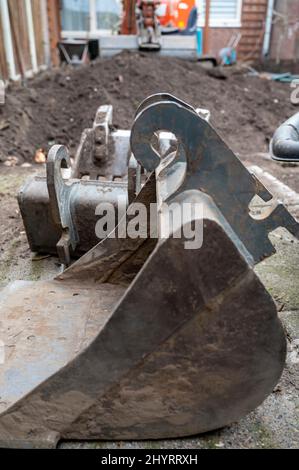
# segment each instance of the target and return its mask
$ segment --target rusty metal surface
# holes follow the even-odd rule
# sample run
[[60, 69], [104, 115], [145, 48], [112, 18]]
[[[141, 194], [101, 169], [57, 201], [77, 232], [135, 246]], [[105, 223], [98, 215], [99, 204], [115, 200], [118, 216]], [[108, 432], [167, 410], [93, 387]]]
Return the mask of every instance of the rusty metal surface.
[[128, 201], [128, 184], [124, 181], [95, 181], [72, 179], [64, 180], [61, 173], [62, 162], [70, 164], [66, 147], [56, 145], [50, 150], [47, 163], [47, 178], [38, 177], [32, 178], [25, 183], [18, 196], [18, 201], [31, 251], [45, 253], [58, 254], [61, 262], [66, 265], [70, 264], [71, 257], [78, 257], [89, 250], [99, 242], [95, 229], [98, 218], [96, 214], [96, 209], [100, 203], [112, 203], [117, 217], [120, 203], [126, 208]]
[[[276, 319], [275, 309], [260, 284], [249, 276], [233, 288], [226, 298], [221, 300], [219, 306], [211, 304], [188, 321], [157, 350], [145, 358], [143, 366], [135, 368], [92, 406], [85, 415], [78, 418], [67, 430], [66, 438], [73, 438], [80, 433], [81, 437], [88, 435], [95, 439], [104, 436], [108, 439], [140, 439], [192, 435], [220, 428], [238, 420], [261, 403], [272, 390], [279, 378], [284, 362], [284, 343], [282, 327]], [[181, 280], [182, 288], [179, 293], [184, 297], [183, 289], [189, 289], [188, 283]], [[257, 296], [256, 303], [251, 300]], [[215, 299], [217, 305], [220, 299]], [[163, 295], [159, 300], [163, 301]]]
[[130, 149], [130, 131], [121, 130], [111, 131], [113, 115], [113, 109], [111, 105], [105, 105], [98, 108], [92, 128], [84, 130], [77, 153], [76, 153], [74, 165], [72, 171], [72, 178], [81, 178], [88, 175], [91, 180], [96, 180], [100, 177], [105, 177], [112, 181], [116, 178], [127, 178], [128, 174], [128, 167], [131, 154]]
[[[96, 225], [99, 218], [95, 211], [99, 205], [108, 203], [113, 205], [116, 219], [120, 216], [120, 212], [124, 212], [127, 204], [133, 202], [140, 191], [147, 176], [132, 154], [128, 162], [130, 131], [120, 130], [110, 133], [109, 127], [112, 117], [112, 106], [101, 106], [98, 111], [95, 119], [94, 132], [104, 132], [105, 137], [100, 145], [97, 139], [98, 149], [102, 156], [97, 162], [93, 158], [95, 150], [85, 153], [79, 150], [73, 166], [71, 164], [67, 149], [62, 146], [56, 145], [52, 147], [49, 153], [46, 168], [47, 178], [37, 177], [29, 179], [19, 192], [18, 200], [30, 248], [34, 252], [58, 255], [61, 263], [67, 266], [71, 264], [71, 258], [77, 258], [88, 251], [100, 241], [96, 234]], [[175, 145], [172, 134], [161, 132], [157, 141], [157, 147], [162, 155], [167, 155]], [[64, 168], [68, 168], [68, 178], [61, 174]], [[113, 142], [113, 150], [109, 144], [111, 138]], [[83, 140], [86, 136], [86, 131], [83, 131]], [[83, 177], [81, 179], [73, 177], [76, 175]]]
[[[74, 163], [71, 164], [67, 149], [58, 145], [53, 146], [49, 152], [46, 169], [46, 178], [38, 177], [30, 178], [21, 189], [18, 196], [18, 201], [30, 248], [34, 252], [58, 255], [61, 263], [67, 266], [71, 263], [71, 258], [77, 258], [88, 251], [100, 241], [96, 234], [96, 224], [99, 219], [96, 213], [97, 205], [109, 203], [114, 206], [116, 220], [119, 216], [119, 205], [121, 211], [125, 210], [128, 203], [133, 201], [141, 189], [146, 176], [130, 151], [130, 130], [124, 130], [110, 131], [113, 110], [111, 105], [100, 106], [97, 112], [92, 129], [85, 129], [82, 134], [81, 142]], [[162, 144], [166, 149], [169, 144], [169, 135], [164, 135]], [[62, 175], [63, 168], [68, 168], [68, 176]]]

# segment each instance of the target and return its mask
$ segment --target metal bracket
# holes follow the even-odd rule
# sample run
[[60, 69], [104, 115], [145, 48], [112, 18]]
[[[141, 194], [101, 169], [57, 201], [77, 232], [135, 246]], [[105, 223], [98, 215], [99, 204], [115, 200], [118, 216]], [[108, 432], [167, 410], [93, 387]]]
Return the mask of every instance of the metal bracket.
[[51, 211], [54, 221], [62, 232], [61, 237], [56, 246], [59, 258], [65, 265], [69, 265], [71, 257], [70, 254], [70, 248], [74, 250], [78, 241], [78, 234], [72, 219], [71, 206], [71, 198], [72, 186], [67, 185], [63, 179], [62, 174], [62, 168], [70, 168], [71, 166], [70, 158], [66, 147], [59, 145], [54, 145], [49, 151], [47, 163], [47, 186], [49, 195]]
[[70, 173], [70, 159], [66, 148], [56, 144], [50, 150], [47, 163], [47, 176], [30, 178], [19, 192], [18, 201], [30, 247], [35, 252], [57, 254], [62, 264], [69, 266], [71, 256], [78, 257], [93, 247], [100, 241], [96, 234], [95, 227], [98, 220], [96, 209], [100, 203], [108, 203], [113, 204], [117, 216], [120, 200], [125, 209], [128, 202], [128, 181], [98, 181], [82, 180], [70, 178], [64, 179], [62, 173], [66, 167]]
[[[256, 177], [250, 173], [207, 121], [199, 116], [193, 108], [171, 95], [164, 94], [153, 96], [143, 102], [137, 113], [131, 135], [131, 148], [139, 163], [149, 172], [156, 170], [157, 179], [165, 181], [162, 198], [166, 201], [169, 197], [184, 191], [197, 189], [211, 196], [219, 209], [256, 263], [273, 254], [275, 250], [268, 237], [269, 233], [278, 227], [284, 227], [299, 239], [299, 224], [279, 201], [273, 200], [273, 204], [264, 218], [259, 220], [254, 219], [250, 213], [249, 206], [254, 197], [258, 194], [265, 202], [273, 199], [272, 195]], [[153, 135], [162, 129], [174, 133], [177, 139], [178, 145], [174, 160], [176, 167], [172, 165], [170, 169], [164, 168], [159, 154], [151, 144]], [[176, 191], [175, 186], [181, 180], [182, 183]]]
[[131, 156], [130, 145], [130, 131], [122, 130], [111, 131], [113, 115], [113, 107], [110, 105], [105, 105], [98, 108], [92, 128], [83, 131], [80, 143], [75, 158], [72, 174], [72, 178], [81, 178], [88, 175], [91, 180], [96, 180], [104, 177], [112, 181], [116, 178], [127, 178], [128, 164]]

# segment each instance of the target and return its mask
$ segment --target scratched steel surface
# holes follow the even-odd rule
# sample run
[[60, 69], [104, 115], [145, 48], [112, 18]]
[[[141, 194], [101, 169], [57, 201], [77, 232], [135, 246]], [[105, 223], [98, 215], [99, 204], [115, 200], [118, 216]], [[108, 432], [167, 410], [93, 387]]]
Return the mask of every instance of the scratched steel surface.
[[62, 283], [58, 281], [40, 282], [32, 282], [16, 281], [1, 291], [0, 302], [0, 337], [5, 345], [5, 363], [1, 365], [0, 384], [1, 393], [0, 406], [0, 413], [4, 412], [7, 408], [62, 368], [81, 352], [97, 335], [111, 315], [111, 304], [112, 298], [116, 302], [123, 292], [123, 288], [106, 284], [92, 289], [88, 286]]

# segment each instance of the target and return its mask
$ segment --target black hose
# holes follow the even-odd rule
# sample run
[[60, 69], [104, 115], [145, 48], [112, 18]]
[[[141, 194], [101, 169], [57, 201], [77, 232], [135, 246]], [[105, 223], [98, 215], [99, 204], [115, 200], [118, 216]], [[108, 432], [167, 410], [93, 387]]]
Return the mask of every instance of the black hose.
[[274, 160], [282, 161], [295, 162], [299, 162], [299, 112], [289, 119], [278, 128], [274, 134], [273, 138], [270, 145], [270, 149], [271, 155]]

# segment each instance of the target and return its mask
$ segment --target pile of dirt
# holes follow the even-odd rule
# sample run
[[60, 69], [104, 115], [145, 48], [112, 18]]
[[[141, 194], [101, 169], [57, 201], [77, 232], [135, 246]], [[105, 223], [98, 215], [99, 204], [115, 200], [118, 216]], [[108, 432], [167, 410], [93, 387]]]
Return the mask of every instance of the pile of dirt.
[[67, 144], [73, 155], [78, 144], [82, 130], [91, 125], [97, 108], [100, 104], [112, 104], [114, 108], [114, 124], [120, 128], [130, 128], [137, 105], [149, 94], [163, 91], [172, 93], [195, 106], [210, 108], [212, 115], [212, 122], [220, 133], [237, 153], [263, 152], [267, 150], [269, 140], [278, 124], [295, 112], [296, 108], [290, 102], [290, 86], [247, 76], [239, 70], [227, 69], [225, 75], [205, 70], [198, 62], [167, 58], [162, 58], [150, 53], [130, 53], [126, 52], [110, 59], [101, 59], [89, 65], [78, 68], [69, 67], [48, 71], [29, 81], [26, 87], [11, 85], [7, 92], [5, 105], [0, 107], [0, 160], [4, 160], [9, 156], [18, 157], [20, 163], [33, 160], [36, 149], [43, 148], [46, 152], [53, 143]]

